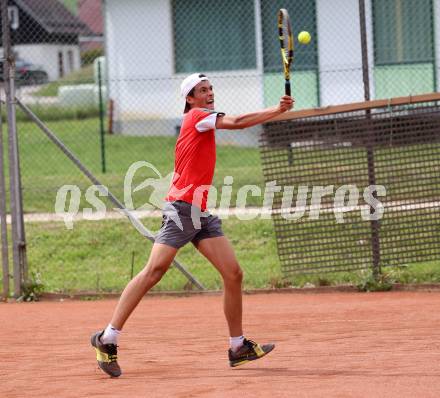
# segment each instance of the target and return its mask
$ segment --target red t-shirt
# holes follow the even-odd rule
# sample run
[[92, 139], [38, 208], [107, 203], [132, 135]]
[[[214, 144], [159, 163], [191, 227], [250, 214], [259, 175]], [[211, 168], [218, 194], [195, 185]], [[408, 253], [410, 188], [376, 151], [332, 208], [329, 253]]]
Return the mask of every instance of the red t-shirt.
[[173, 180], [165, 200], [170, 201], [181, 200], [199, 207], [202, 211], [206, 210], [209, 186], [211, 186], [215, 167], [216, 159], [215, 130], [215, 119], [219, 113], [211, 110], [198, 108], [194, 108], [185, 114], [175, 149], [175, 163]]

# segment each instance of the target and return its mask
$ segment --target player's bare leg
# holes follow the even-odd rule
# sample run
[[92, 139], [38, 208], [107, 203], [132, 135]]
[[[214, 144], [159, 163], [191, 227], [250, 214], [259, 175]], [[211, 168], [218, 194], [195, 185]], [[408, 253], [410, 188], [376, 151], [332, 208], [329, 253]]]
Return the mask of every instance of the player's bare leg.
[[198, 250], [213, 264], [220, 273], [224, 282], [224, 311], [228, 324], [231, 338], [239, 335], [242, 339], [242, 345], [235, 349], [230, 348], [228, 354], [231, 367], [235, 367], [262, 357], [274, 349], [274, 344], [260, 345], [243, 337], [242, 318], [242, 287], [243, 273], [240, 267], [231, 244], [225, 236], [220, 237], [208, 238], [200, 241], [197, 246]]
[[[109, 330], [112, 333], [119, 333], [128, 318], [143, 297], [154, 285], [158, 283], [164, 274], [166, 273], [178, 250], [170, 246], [158, 243], [153, 245], [148, 262], [142, 271], [128, 283], [121, 296], [115, 310], [110, 324], [105, 331]], [[109, 338], [103, 331], [99, 331], [91, 337], [91, 343], [96, 351], [98, 366], [106, 373], [112, 377], [119, 377], [122, 373], [117, 361], [117, 341]]]
[[224, 285], [224, 312], [229, 328], [230, 336], [240, 336], [243, 334], [242, 323], [242, 284], [243, 274], [238, 262], [231, 244], [225, 236], [203, 239], [198, 243], [197, 248], [215, 267], [220, 273], [223, 279]]
[[153, 245], [148, 262], [142, 271], [133, 278], [127, 285], [122, 293], [110, 323], [118, 330], [122, 329], [127, 319], [143, 297], [153, 286], [157, 284], [169, 268], [178, 250], [168, 245], [158, 243]]

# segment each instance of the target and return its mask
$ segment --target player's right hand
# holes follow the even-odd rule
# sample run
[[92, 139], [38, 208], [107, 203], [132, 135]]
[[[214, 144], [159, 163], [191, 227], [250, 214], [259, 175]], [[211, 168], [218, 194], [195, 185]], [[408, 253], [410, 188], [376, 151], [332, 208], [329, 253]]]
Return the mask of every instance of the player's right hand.
[[292, 109], [294, 106], [295, 101], [293, 97], [285, 95], [281, 97], [279, 104], [279, 108], [281, 112], [284, 112]]

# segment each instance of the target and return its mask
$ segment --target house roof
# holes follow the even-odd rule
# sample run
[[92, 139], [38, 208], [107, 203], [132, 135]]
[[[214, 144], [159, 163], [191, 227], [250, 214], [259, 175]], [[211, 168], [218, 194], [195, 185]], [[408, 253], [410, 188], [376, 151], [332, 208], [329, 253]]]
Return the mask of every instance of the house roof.
[[77, 17], [73, 14], [58, 0], [14, 0], [17, 6], [40, 24], [48, 33], [72, 34], [85, 35], [83, 36], [93, 35], [93, 33], [89, 27]]
[[99, 35], [103, 35], [103, 24], [102, 7], [101, 0], [78, 0], [77, 4], [78, 6], [78, 16], [82, 21], [86, 23], [95, 34]]

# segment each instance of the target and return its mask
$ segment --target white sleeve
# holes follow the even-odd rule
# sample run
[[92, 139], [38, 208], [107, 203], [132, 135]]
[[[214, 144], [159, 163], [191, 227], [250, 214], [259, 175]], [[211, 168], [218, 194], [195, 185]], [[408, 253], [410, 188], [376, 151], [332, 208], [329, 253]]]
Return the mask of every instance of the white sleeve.
[[218, 113], [212, 113], [206, 117], [196, 124], [195, 127], [199, 132], [205, 132], [209, 130], [215, 129], [216, 125], [216, 121], [217, 119]]

